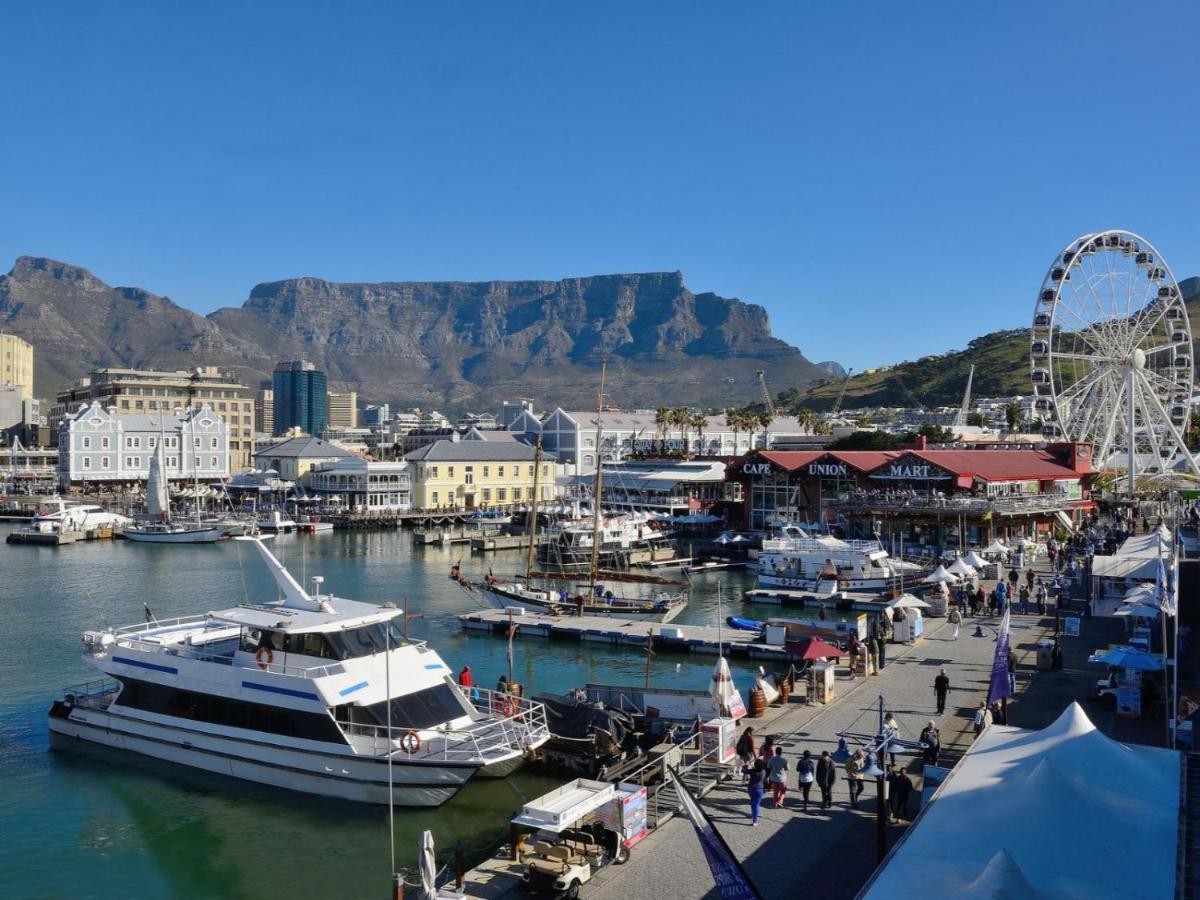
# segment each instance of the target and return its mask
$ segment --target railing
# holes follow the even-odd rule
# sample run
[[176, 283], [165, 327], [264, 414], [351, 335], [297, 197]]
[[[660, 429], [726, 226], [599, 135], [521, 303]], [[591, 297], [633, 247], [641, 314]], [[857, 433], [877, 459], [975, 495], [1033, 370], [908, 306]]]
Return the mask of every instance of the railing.
[[839, 495], [837, 503], [842, 508], [931, 510], [957, 512], [985, 512], [1012, 513], [1046, 511], [1070, 508], [1072, 504], [1079, 502], [1086, 498], [1073, 498], [1063, 494], [1041, 494], [1025, 496], [997, 497], [942, 497], [927, 495], [902, 495], [870, 492]]
[[115, 679], [102, 678], [63, 688], [64, 699], [70, 699], [71, 705], [95, 708], [107, 708], [109, 699], [120, 690], [120, 684]]
[[488, 717], [469, 726], [457, 728], [414, 729], [394, 724], [389, 735], [387, 726], [366, 725], [338, 719], [337, 723], [347, 735], [368, 740], [352, 741], [356, 748], [368, 750], [376, 754], [398, 754], [407, 759], [438, 760], [449, 762], [487, 761], [491, 756], [503, 757], [514, 751], [528, 750], [550, 734], [544, 705], [521, 697], [480, 688], [462, 688], [470, 696], [473, 707]]
[[767, 539], [762, 542], [762, 551], [767, 552], [809, 552], [831, 554], [839, 552], [851, 551], [865, 554], [882, 550], [880, 542], [872, 540], [853, 540], [805, 538], [796, 538], [783, 538]]
[[[667, 764], [664, 758], [658, 758], [622, 778], [622, 782], [632, 783], [647, 786], [647, 817], [653, 829], [663, 824], [680, 811], [681, 802], [674, 784], [665, 777]], [[700, 754], [685, 765], [675, 767], [675, 773], [696, 798], [702, 797], [732, 773], [732, 769], [719, 762], [720, 748], [715, 747], [703, 753], [700, 747], [692, 746], [691, 751]], [[686, 745], [680, 745], [680, 751], [686, 758], [689, 749]], [[698, 743], [698, 734], [692, 743]]]

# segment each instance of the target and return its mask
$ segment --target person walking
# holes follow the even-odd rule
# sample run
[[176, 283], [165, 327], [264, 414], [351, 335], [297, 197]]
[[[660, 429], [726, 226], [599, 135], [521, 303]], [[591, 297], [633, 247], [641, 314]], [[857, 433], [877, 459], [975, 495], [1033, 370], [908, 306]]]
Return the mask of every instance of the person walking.
[[885, 771], [886, 803], [889, 820], [893, 822], [897, 819], [897, 799], [898, 793], [896, 785], [898, 777], [894, 765], [888, 764]]
[[948, 620], [951, 626], [952, 635], [951, 640], [958, 640], [959, 632], [962, 622], [962, 614], [959, 606], [955, 606], [950, 611], [948, 615]]
[[985, 699], [984, 701], [981, 700], [974, 719], [974, 730], [976, 737], [980, 736], [983, 732], [992, 722], [992, 714]]
[[923, 749], [923, 761], [930, 765], [937, 765], [940, 748], [940, 732], [933, 720], [929, 720], [926, 726], [922, 731], [919, 740], [927, 746]]
[[832, 792], [836, 779], [836, 765], [830, 755], [829, 751], [823, 751], [816, 765], [816, 783], [821, 792], [822, 808], [827, 809], [832, 808]]
[[755, 760], [756, 753], [754, 731], [751, 726], [747, 726], [739, 738], [735, 747], [735, 751], [742, 762], [743, 784], [748, 781], [749, 774]]
[[1036, 587], [1035, 599], [1036, 597], [1037, 611], [1039, 616], [1044, 616], [1046, 612], [1047, 589], [1043, 581], [1040, 577]]
[[761, 759], [756, 759], [753, 763], [748, 775], [747, 784], [748, 795], [750, 800], [751, 826], [757, 825], [760, 814], [762, 800], [764, 795], [767, 773], [766, 767]]
[[909, 800], [914, 788], [913, 782], [908, 775], [906, 768], [900, 768], [896, 777], [896, 819], [908, 820], [907, 811]]
[[1021, 605], [1021, 614], [1028, 614], [1029, 609], [1030, 589], [1026, 586], [1022, 585], [1019, 590], [1018, 594]]
[[802, 796], [803, 805], [802, 810], [807, 814], [811, 788], [815, 778], [816, 763], [813, 759], [809, 750], [804, 750], [801, 758], [798, 763], [798, 783]]
[[1035, 582], [1036, 574], [1031, 565], [1026, 572], [1026, 586], [1032, 591]]
[[774, 757], [776, 748], [773, 737], [767, 736], [759, 753], [759, 757], [764, 763], [768, 763]]
[[866, 764], [865, 752], [861, 748], [856, 750], [852, 756], [844, 765], [851, 806], [857, 808], [859, 798], [863, 789], [863, 777], [861, 773]]
[[937, 707], [937, 712], [939, 715], [944, 714], [947, 696], [950, 688], [950, 682], [944, 666], [935, 678], [933, 685]]
[[774, 808], [779, 808], [783, 806], [787, 788], [787, 773], [789, 769], [788, 762], [784, 756], [782, 747], [776, 746], [774, 750], [774, 754], [766, 763], [769, 784], [771, 788]]

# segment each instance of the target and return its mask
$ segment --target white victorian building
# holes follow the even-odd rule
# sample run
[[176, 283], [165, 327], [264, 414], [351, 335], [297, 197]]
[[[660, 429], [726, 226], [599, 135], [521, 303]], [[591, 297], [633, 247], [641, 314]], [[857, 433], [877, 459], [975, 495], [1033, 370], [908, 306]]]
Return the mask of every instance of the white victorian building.
[[338, 498], [350, 510], [368, 512], [389, 512], [408, 510], [411, 505], [411, 477], [408, 463], [404, 461], [370, 461], [355, 457], [317, 464], [308, 472], [311, 491], [326, 499]]
[[211, 481], [227, 478], [230, 470], [229, 439], [227, 424], [207, 404], [175, 413], [143, 414], [122, 414], [94, 402], [63, 419], [59, 427], [58, 482], [64, 489], [73, 484], [102, 483], [128, 483], [148, 480], [152, 456], [161, 441], [163, 464], [168, 480]]

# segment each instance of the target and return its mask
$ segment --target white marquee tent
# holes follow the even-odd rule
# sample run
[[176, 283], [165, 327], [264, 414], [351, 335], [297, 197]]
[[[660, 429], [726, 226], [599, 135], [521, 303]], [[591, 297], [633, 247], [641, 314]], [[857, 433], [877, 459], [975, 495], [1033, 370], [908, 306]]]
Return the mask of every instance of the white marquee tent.
[[1176, 751], [1120, 743], [1099, 732], [1075, 702], [1053, 724], [1039, 731], [993, 725], [978, 739], [859, 896], [862, 900], [925, 897], [1174, 898], [1179, 822], [1180, 758]]

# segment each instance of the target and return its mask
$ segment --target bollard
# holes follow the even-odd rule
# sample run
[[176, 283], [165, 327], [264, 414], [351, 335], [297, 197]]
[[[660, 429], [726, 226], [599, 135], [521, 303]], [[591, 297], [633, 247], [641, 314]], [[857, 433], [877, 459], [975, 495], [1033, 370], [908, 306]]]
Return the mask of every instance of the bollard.
[[393, 874], [393, 900], [403, 900], [404, 892], [404, 884], [403, 877], [399, 874]]
[[465, 880], [465, 855], [463, 842], [459, 840], [455, 843], [454, 854], [454, 861], [456, 880], [456, 885], [459, 891], [462, 891]]

